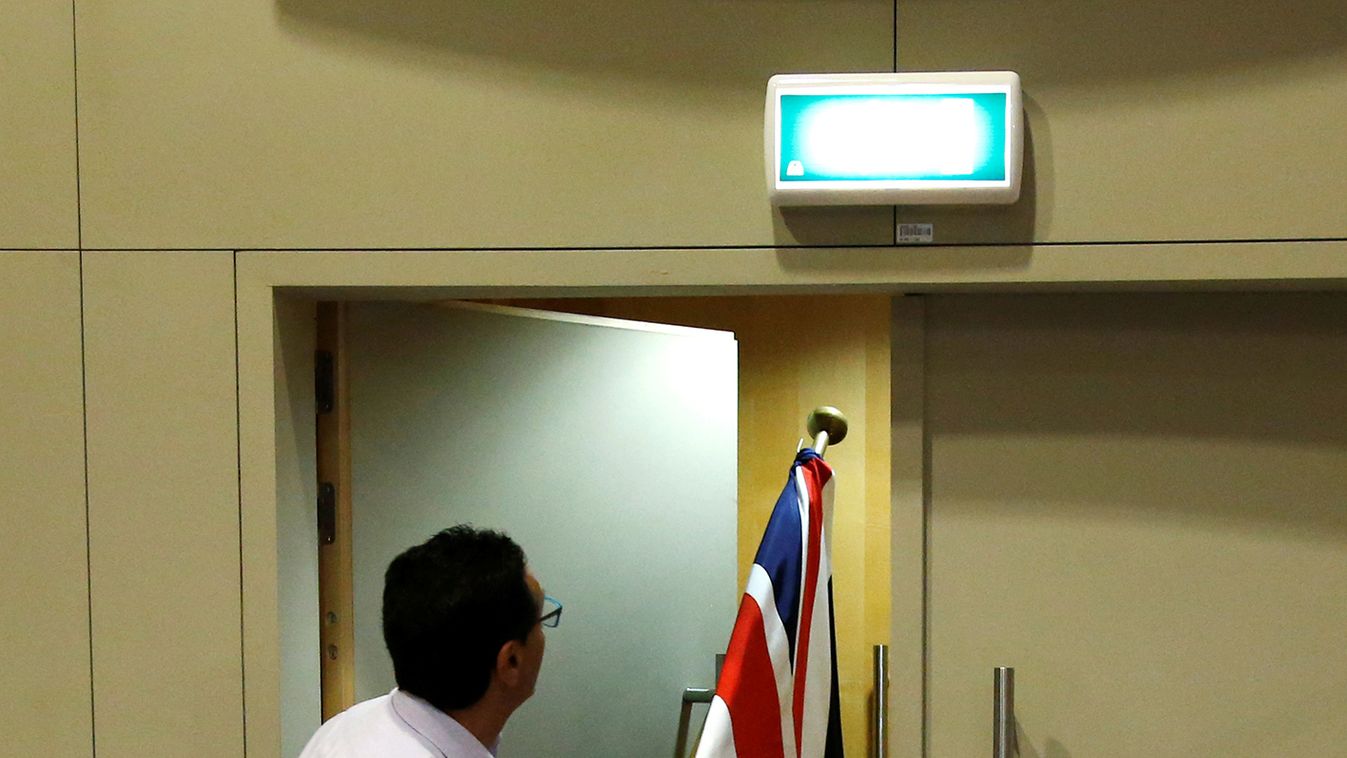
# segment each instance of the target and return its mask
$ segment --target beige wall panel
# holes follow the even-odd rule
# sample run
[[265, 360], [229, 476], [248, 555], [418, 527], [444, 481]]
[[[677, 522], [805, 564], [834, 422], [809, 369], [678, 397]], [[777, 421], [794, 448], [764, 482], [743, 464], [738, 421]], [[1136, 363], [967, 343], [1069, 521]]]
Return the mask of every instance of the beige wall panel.
[[187, 755], [237, 758], [243, 751], [242, 661], [240, 630], [240, 543], [233, 270], [231, 253], [85, 253], [84, 267], [94, 687], [99, 758], [166, 758]]
[[1047, 758], [1149, 756], [1326, 756], [1340, 754], [1347, 738], [1341, 683], [1347, 680], [1347, 504], [1347, 299], [1340, 295], [1280, 295], [930, 297], [927, 364], [930, 501], [929, 723], [931, 756], [987, 755], [991, 748], [992, 667], [1014, 665], [1022, 755]]
[[[908, 296], [893, 299], [891, 315], [891, 357], [889, 414], [891, 446], [889, 496], [890, 500], [887, 568], [891, 589], [889, 607], [889, 695], [887, 715], [888, 755], [892, 758], [923, 758], [923, 723], [925, 676], [925, 437], [925, 297]], [[886, 522], [877, 519], [874, 528]]]
[[0, 728], [6, 756], [92, 756], [86, 521], [84, 471], [79, 254], [0, 252], [0, 369], [0, 559], [0, 666], [5, 689], [0, 698]]
[[904, 70], [1012, 69], [1022, 76], [1028, 124], [1024, 196], [1014, 207], [972, 209], [900, 208], [900, 220], [934, 222], [937, 242], [1054, 242], [1314, 238], [1347, 236], [1342, 200], [1347, 194], [1347, 129], [1342, 129], [1342, 103], [1347, 100], [1347, 17], [1339, 0], [1232, 5], [1217, 0], [1059, 3], [1045, 0], [1009, 3], [996, 0], [902, 0], [899, 15], [899, 63]]
[[[284, 666], [280, 674], [280, 699], [285, 704], [281, 729], [285, 756], [297, 756], [322, 721], [322, 663], [319, 652], [325, 648], [320, 637], [320, 567], [315, 505], [318, 493], [314, 366], [316, 343], [317, 311], [315, 302], [298, 298], [277, 298], [276, 323], [278, 342], [276, 385], [276, 430], [277, 458], [294, 464], [277, 470], [277, 606], [279, 614], [280, 650]], [[348, 562], [345, 585], [349, 593], [350, 575]], [[354, 675], [350, 677], [350, 689], [354, 690]]]
[[[274, 287], [301, 288], [314, 297], [389, 298], [557, 296], [811, 292], [918, 290], [978, 286], [1020, 289], [1048, 286], [1086, 289], [1115, 286], [1167, 288], [1316, 286], [1334, 288], [1347, 281], [1347, 248], [1341, 242], [1287, 244], [1148, 245], [936, 248], [896, 251], [891, 249], [789, 250], [491, 251], [391, 252], [244, 252], [238, 257], [238, 294], [245, 626], [249, 756], [278, 756], [281, 742], [277, 538], [278, 484], [294, 474], [301, 461], [278, 457], [276, 368], [285, 364], [278, 347]], [[909, 412], [892, 435], [909, 449], [920, 419]], [[895, 570], [904, 569], [904, 587], [910, 580], [910, 554], [895, 554]], [[894, 466], [910, 501], [912, 484], [910, 467]], [[820, 312], [813, 297], [803, 300], [796, 319]], [[780, 464], [772, 462], [769, 486], [779, 486]], [[894, 597], [895, 613], [910, 607], [911, 599]], [[910, 535], [893, 543], [900, 550], [910, 544]], [[784, 434], [799, 435], [798, 418]], [[912, 513], [905, 512], [903, 524], [911, 524]]]
[[279, 391], [286, 380], [289, 340], [304, 333], [284, 316], [293, 309], [278, 306], [268, 279], [240, 253], [237, 272], [236, 293], [238, 321], [240, 472], [240, 521], [243, 593], [243, 635], [246, 721], [245, 752], [249, 758], [281, 758], [283, 726], [281, 716], [282, 691], [290, 685], [281, 678], [281, 650], [287, 630], [279, 612], [281, 563], [279, 559], [278, 526], [285, 492], [293, 491], [285, 482], [299, 482], [309, 458], [277, 437], [279, 427], [290, 422], [283, 418], [290, 399], [289, 391]]
[[1056, 289], [1096, 290], [1111, 288], [1150, 289], [1340, 289], [1347, 285], [1347, 240], [1277, 244], [1259, 243], [1074, 245], [813, 249], [668, 249], [604, 251], [568, 250], [524, 251], [240, 252], [239, 271], [250, 270], [254, 279], [271, 286], [306, 287], [330, 297], [368, 298], [375, 291], [382, 297], [456, 298], [593, 296], [602, 294], [651, 295], [876, 292], [913, 292], [973, 288], [1009, 290]]
[[69, 0], [41, 0], [34, 2], [6, 2], [0, 27], [0, 128], [0, 230], [0, 247], [23, 248], [74, 248], [78, 246], [78, 220], [76, 178], [75, 87], [72, 4]]
[[589, 0], [480, 2], [429, 0], [256, 0], [228, 5], [167, 0], [127, 3], [90, 0], [79, 7], [80, 113], [86, 244], [93, 247], [436, 247], [829, 244], [892, 242], [891, 208], [826, 209], [777, 215], [767, 203], [762, 154], [762, 113], [766, 80], [773, 72], [887, 70], [892, 66], [892, 4], [886, 0], [716, 2]]

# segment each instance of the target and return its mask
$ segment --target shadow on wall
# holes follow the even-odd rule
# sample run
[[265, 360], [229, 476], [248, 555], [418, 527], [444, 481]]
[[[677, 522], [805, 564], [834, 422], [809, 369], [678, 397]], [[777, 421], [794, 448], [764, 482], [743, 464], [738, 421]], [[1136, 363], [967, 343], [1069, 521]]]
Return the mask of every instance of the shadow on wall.
[[[928, 423], [943, 444], [982, 439], [1016, 441], [983, 465], [982, 476], [997, 483], [998, 503], [1013, 502], [1019, 514], [1041, 513], [1055, 518], [1088, 503], [1115, 509], [1129, 519], [1149, 511], [1220, 523], [1238, 520], [1336, 540], [1347, 534], [1347, 511], [1341, 496], [1347, 475], [1336, 462], [1347, 447], [1347, 393], [1339, 378], [1347, 372], [1346, 299], [1334, 293], [1217, 294], [1154, 294], [933, 297], [928, 306]], [[965, 494], [956, 480], [943, 491], [949, 503], [986, 503], [976, 485]], [[1075, 472], [1055, 484], [1033, 474], [1037, 465]], [[1216, 502], [1209, 491], [1213, 481], [1221, 481], [1238, 495]]]
[[[1347, 374], [1347, 344], [1342, 338], [1347, 316], [1347, 299], [1336, 293], [1213, 293], [1200, 297], [1162, 293], [1015, 296], [990, 295], [936, 302], [930, 315], [941, 327], [931, 337], [937, 347], [947, 338], [965, 349], [933, 360], [929, 368], [934, 379], [949, 379], [960, 394], [962, 411], [941, 422], [944, 432], [952, 434], [1008, 433], [1106, 434], [1121, 438], [1219, 438], [1292, 442], [1347, 449], [1347, 392], [1336, 378]], [[1129, 402], [1100, 406], [1095, 397], [1129, 398]]]
[[899, 66], [916, 69], [1006, 68], [1033, 73], [1033, 85], [1088, 83], [1209, 73], [1339, 53], [1347, 49], [1347, 14], [1341, 0], [1306, 0], [1294, 3], [1230, 3], [1223, 0], [1134, 0], [1124, 3], [1113, 0], [1080, 0], [1076, 2], [980, 0], [901, 0], [899, 7]]
[[[275, 0], [279, 26], [297, 36], [351, 44], [351, 36], [376, 43], [387, 52], [390, 44], [426, 55], [468, 56], [552, 71], [679, 81], [684, 85], [762, 84], [774, 73], [796, 70], [887, 70], [891, 63], [891, 34], [876, 32], [875, 21], [891, 19], [892, 0], [852, 0], [840, 3], [817, 0], [560, 0], [542, 3], [531, 0], [405, 0], [391, 3], [378, 0]], [[862, 56], [874, 59], [868, 66], [857, 66]]]
[[1017, 717], [1015, 724], [1016, 742], [1019, 758], [1072, 758], [1071, 753], [1056, 739], [1048, 738], [1044, 743], [1042, 753], [1033, 745], [1026, 730]]

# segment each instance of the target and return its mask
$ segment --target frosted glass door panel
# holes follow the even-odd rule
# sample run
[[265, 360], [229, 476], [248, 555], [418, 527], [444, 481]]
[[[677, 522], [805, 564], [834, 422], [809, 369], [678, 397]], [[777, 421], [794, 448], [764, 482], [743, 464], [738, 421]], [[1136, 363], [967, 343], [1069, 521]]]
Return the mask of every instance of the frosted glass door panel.
[[561, 627], [547, 630], [548, 646], [536, 695], [513, 716], [503, 735], [500, 758], [668, 756], [674, 749], [683, 687], [712, 686], [714, 654], [723, 650], [736, 611], [736, 342], [726, 333], [499, 308], [370, 303], [351, 306], [349, 339], [352, 430], [354, 579], [357, 698], [385, 693], [395, 685], [379, 626], [383, 571], [398, 552], [457, 522], [502, 529], [521, 544], [545, 589], [566, 604]]

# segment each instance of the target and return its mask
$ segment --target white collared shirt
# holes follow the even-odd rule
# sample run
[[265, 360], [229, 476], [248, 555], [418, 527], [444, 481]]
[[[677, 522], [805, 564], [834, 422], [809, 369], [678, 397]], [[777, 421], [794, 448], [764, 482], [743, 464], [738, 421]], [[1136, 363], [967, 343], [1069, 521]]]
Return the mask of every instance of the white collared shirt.
[[395, 688], [390, 694], [359, 703], [329, 720], [320, 727], [300, 754], [300, 758], [494, 758], [495, 746], [489, 751], [469, 732], [452, 718], [420, 698]]

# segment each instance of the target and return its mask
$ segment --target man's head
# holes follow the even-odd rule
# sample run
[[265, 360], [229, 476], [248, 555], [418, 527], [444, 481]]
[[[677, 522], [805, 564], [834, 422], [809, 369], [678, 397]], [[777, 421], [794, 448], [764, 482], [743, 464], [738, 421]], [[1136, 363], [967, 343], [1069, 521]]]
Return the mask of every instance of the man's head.
[[457, 711], [477, 704], [491, 688], [511, 709], [532, 695], [545, 643], [538, 621], [543, 590], [528, 571], [523, 550], [504, 534], [461, 525], [442, 531], [423, 544], [411, 548], [395, 558], [386, 571], [382, 615], [385, 642], [392, 658], [398, 688], [423, 698], [442, 711]]

